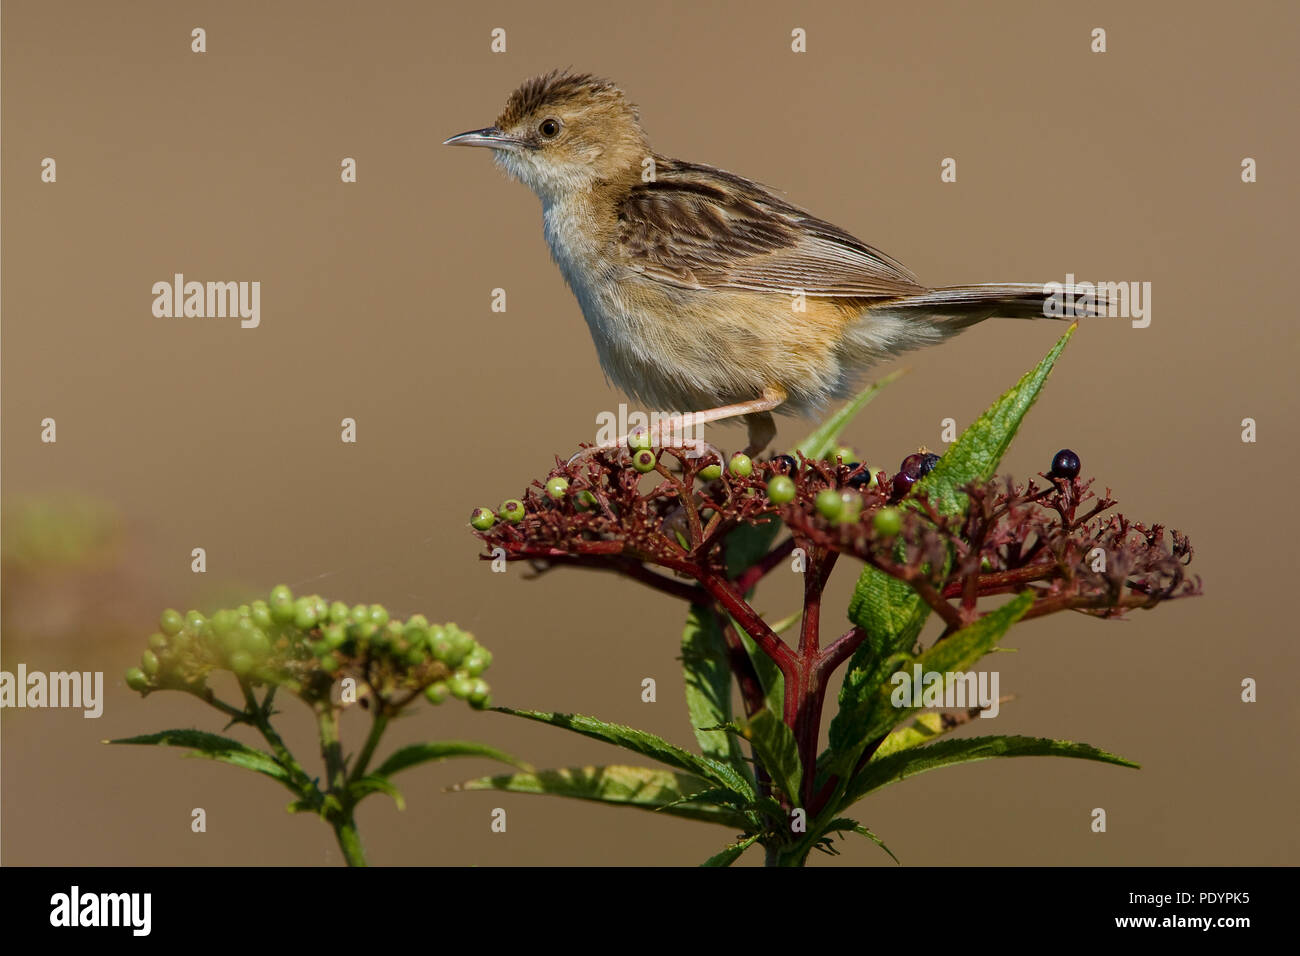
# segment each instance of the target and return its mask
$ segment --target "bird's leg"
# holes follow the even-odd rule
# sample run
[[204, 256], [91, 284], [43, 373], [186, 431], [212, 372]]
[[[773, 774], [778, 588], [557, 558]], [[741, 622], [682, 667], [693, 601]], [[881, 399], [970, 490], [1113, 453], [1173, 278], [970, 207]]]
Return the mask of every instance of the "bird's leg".
[[[700, 411], [667, 416], [658, 420], [651, 428], [651, 439], [654, 446], [692, 449], [698, 455], [715, 453], [722, 463], [722, 457], [713, 446], [700, 439], [683, 437], [686, 430], [710, 423], [745, 416], [749, 429], [749, 445], [746, 453], [752, 456], [763, 450], [775, 435], [776, 429], [770, 412], [782, 404], [789, 395], [784, 388], [775, 385], [766, 387], [757, 399]], [[622, 436], [614, 444], [594, 447], [626, 447], [627, 436]], [[570, 458], [570, 463], [594, 449], [588, 449]]]

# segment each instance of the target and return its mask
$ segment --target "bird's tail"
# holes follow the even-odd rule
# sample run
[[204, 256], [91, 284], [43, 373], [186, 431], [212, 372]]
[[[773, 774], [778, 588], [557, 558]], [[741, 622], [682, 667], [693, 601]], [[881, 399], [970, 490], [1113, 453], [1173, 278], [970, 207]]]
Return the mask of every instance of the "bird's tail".
[[908, 350], [937, 344], [971, 326], [990, 318], [1055, 318], [1068, 319], [1109, 314], [1106, 298], [1094, 290], [1082, 294], [1072, 286], [1029, 284], [985, 284], [941, 288], [872, 305], [847, 329], [843, 347], [848, 366], [855, 368], [864, 368]]
[[1071, 285], [1013, 284], [986, 284], [940, 288], [891, 301], [884, 307], [890, 312], [902, 316], [925, 316], [931, 321], [956, 331], [990, 318], [1056, 318], [1069, 319], [1106, 314], [1107, 303], [1098, 290], [1088, 290], [1085, 295]]

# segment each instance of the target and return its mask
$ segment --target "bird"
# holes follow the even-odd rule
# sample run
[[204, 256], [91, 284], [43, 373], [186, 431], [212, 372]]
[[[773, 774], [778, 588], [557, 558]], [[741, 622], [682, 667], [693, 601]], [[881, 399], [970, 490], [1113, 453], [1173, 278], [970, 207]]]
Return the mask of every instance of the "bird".
[[990, 317], [1044, 318], [1049, 294], [1042, 283], [999, 283], [930, 288], [892, 257], [750, 179], [708, 165], [669, 158], [652, 150], [636, 107], [615, 83], [588, 73], [555, 70], [526, 80], [509, 97], [494, 125], [450, 136], [443, 145], [488, 148], [499, 166], [534, 192], [542, 203], [544, 239], [581, 308], [606, 377], [629, 396], [666, 415], [656, 441], [667, 443], [693, 426], [739, 417], [748, 425], [747, 454], [757, 455], [776, 437], [773, 412], [816, 415], [837, 399], [850, 397], [868, 369], [909, 350], [934, 345]]

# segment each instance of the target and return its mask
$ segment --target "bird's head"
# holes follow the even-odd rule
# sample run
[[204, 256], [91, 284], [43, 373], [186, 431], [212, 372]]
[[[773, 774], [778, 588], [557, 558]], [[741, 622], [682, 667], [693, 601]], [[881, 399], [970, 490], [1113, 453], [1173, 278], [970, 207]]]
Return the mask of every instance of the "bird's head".
[[587, 190], [599, 182], [640, 176], [642, 161], [651, 154], [634, 107], [619, 88], [609, 82], [589, 75], [555, 71], [526, 81], [509, 98], [494, 126], [457, 135], [445, 140], [446, 145], [484, 146], [493, 150], [496, 161], [546, 201]]

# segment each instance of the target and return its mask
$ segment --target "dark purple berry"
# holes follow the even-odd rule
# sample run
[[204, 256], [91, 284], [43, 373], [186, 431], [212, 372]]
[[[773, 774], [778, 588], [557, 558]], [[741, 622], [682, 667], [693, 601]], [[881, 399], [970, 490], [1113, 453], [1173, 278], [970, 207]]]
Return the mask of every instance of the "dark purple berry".
[[899, 469], [899, 474], [907, 476], [912, 481], [919, 479], [922, 475], [922, 464], [926, 455], [920, 453], [916, 453], [906, 457], [902, 462]]
[[873, 482], [874, 478], [869, 468], [865, 468], [859, 463], [853, 463], [850, 467], [851, 471], [850, 475], [846, 480], [845, 484], [849, 487], [857, 489], [863, 489], [869, 486]]
[[917, 478], [909, 476], [906, 472], [901, 471], [893, 477], [891, 501], [898, 501], [907, 495], [910, 491]]
[[923, 477], [931, 472], [941, 459], [939, 455], [932, 453], [926, 453], [922, 458], [920, 466], [920, 476]]
[[1061, 449], [1054, 457], [1049, 475], [1050, 478], [1073, 479], [1080, 473], [1081, 463], [1077, 454], [1070, 449]]
[[792, 475], [797, 471], [798, 465], [797, 461], [790, 455], [781, 454], [773, 457], [770, 463], [776, 474], [783, 474]]

